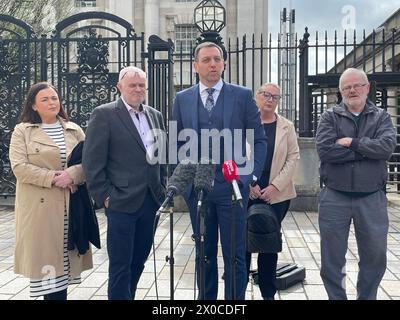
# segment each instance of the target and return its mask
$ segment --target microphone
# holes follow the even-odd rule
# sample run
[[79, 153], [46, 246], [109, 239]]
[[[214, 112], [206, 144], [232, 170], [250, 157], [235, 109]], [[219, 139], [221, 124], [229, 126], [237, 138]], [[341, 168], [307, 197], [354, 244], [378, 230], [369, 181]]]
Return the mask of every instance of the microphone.
[[196, 172], [196, 165], [192, 163], [188, 162], [183, 162], [183, 161], [177, 165], [173, 173], [169, 179], [167, 186], [167, 193], [166, 197], [164, 201], [160, 207], [157, 212], [157, 216], [160, 216], [160, 212], [161, 212], [167, 207], [169, 203], [173, 198], [174, 196], [182, 194], [193, 180]]
[[236, 201], [238, 201], [241, 207], [243, 207], [242, 200], [243, 200], [237, 181], [239, 180], [239, 176], [238, 169], [236, 163], [232, 160], [228, 160], [223, 163], [222, 168], [222, 172], [224, 177], [226, 181], [232, 185], [233, 194]]
[[197, 203], [198, 210], [200, 209], [203, 201], [207, 194], [212, 191], [215, 176], [215, 172], [216, 164], [202, 164], [202, 162], [197, 165], [197, 168], [194, 179], [194, 189], [198, 197], [198, 205]]

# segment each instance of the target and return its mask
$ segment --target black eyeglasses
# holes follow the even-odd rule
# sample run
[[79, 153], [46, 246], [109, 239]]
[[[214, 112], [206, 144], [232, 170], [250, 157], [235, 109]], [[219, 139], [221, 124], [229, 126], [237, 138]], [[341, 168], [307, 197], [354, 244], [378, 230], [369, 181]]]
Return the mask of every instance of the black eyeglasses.
[[351, 85], [343, 87], [341, 90], [341, 91], [345, 93], [349, 93], [352, 89], [353, 87], [355, 91], [357, 91], [361, 89], [361, 88], [367, 85], [367, 83], [363, 83], [365, 84], [354, 84], [352, 87]]
[[261, 91], [260, 94], [262, 94], [266, 100], [272, 100], [276, 102], [277, 101], [282, 97], [279, 95], [274, 95], [269, 92], [265, 91]]

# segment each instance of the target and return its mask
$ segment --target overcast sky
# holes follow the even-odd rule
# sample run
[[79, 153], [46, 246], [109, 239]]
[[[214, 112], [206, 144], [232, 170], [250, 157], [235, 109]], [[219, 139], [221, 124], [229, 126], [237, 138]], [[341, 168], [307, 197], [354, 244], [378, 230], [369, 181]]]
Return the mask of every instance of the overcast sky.
[[273, 35], [279, 33], [279, 13], [281, 8], [285, 7], [295, 9], [296, 17], [296, 30], [299, 34], [303, 34], [305, 26], [308, 26], [310, 34], [315, 34], [315, 31], [327, 31], [332, 34], [335, 29], [342, 34], [345, 28], [355, 28], [360, 35], [365, 28], [367, 36], [372, 30], [380, 25], [400, 7], [400, 0], [325, 0], [321, 1], [313, 0], [269, 0], [269, 30]]

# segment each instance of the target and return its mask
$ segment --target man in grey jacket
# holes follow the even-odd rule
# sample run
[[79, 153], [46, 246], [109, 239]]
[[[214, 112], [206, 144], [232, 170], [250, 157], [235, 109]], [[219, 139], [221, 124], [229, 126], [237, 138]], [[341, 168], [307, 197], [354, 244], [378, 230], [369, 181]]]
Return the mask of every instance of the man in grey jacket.
[[357, 282], [357, 299], [376, 299], [378, 286], [386, 270], [386, 258], [388, 225], [387, 202], [385, 191], [387, 175], [387, 163], [396, 145], [395, 131], [389, 114], [376, 106], [367, 99], [370, 87], [367, 76], [363, 71], [350, 68], [343, 72], [339, 81], [339, 87], [343, 100], [340, 104], [324, 112], [321, 117], [316, 136], [316, 145], [321, 162], [320, 173], [324, 186], [320, 193], [319, 206], [319, 222], [321, 241], [321, 276], [326, 290], [330, 299], [347, 299], [345, 285], [345, 258], [350, 225], [353, 221], [359, 256], [359, 270]]
[[144, 104], [146, 89], [146, 73], [137, 67], [129, 66], [122, 69], [119, 74], [119, 80], [117, 86], [121, 94], [120, 98], [115, 101], [95, 108], [91, 116], [86, 133], [86, 139], [83, 151], [83, 168], [85, 173], [88, 190], [98, 206], [104, 206], [107, 219], [107, 249], [109, 260], [108, 299], [113, 300], [134, 300], [138, 281], [144, 269], [145, 262], [150, 252], [153, 239], [153, 227], [155, 223], [157, 209], [164, 196], [164, 190], [162, 186], [163, 177], [160, 164], [155, 158], [163, 158], [158, 151], [164, 153], [164, 149], [158, 150], [158, 146], [162, 147], [164, 143], [159, 143], [156, 131], [165, 131], [163, 118], [160, 112], [149, 106]]

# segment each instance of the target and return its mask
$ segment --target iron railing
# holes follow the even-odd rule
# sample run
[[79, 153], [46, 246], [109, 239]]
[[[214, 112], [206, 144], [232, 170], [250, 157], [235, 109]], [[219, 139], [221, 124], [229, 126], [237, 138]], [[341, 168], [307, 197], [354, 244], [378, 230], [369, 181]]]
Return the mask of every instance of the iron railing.
[[[85, 12], [70, 17], [58, 23], [52, 35], [37, 37], [26, 23], [10, 16], [0, 15], [0, 196], [12, 195], [15, 191], [15, 180], [11, 171], [8, 156], [9, 143], [12, 131], [17, 121], [26, 92], [31, 84], [40, 81], [48, 81], [56, 85], [60, 91], [64, 106], [73, 121], [85, 128], [91, 112], [96, 106], [116, 99], [119, 94], [116, 86], [119, 70], [126, 65], [136, 65], [148, 72], [148, 103], [161, 111], [167, 124], [170, 118], [174, 94], [192, 85], [198, 81], [193, 70], [193, 48], [184, 53], [181, 48], [175, 48], [171, 40], [165, 41], [154, 35], [150, 37], [146, 49], [143, 33], [137, 35], [130, 23], [116, 16], [102, 12]], [[327, 33], [311, 35], [307, 30], [299, 41], [296, 34], [284, 37], [295, 37], [295, 46], [289, 38], [266, 36], [227, 39], [224, 80], [246, 86], [254, 91], [265, 82], [279, 83], [284, 90], [280, 113], [294, 121], [300, 137], [314, 137], [321, 113], [341, 99], [337, 89], [340, 73], [346, 68], [352, 66], [365, 69], [373, 86], [369, 97], [379, 106], [386, 109], [392, 116], [397, 132], [398, 145], [389, 163], [390, 190], [400, 193], [400, 31], [376, 32], [368, 36], [364, 33], [359, 41], [355, 33], [349, 38], [345, 32], [341, 40], [336, 32], [331, 40]]]

